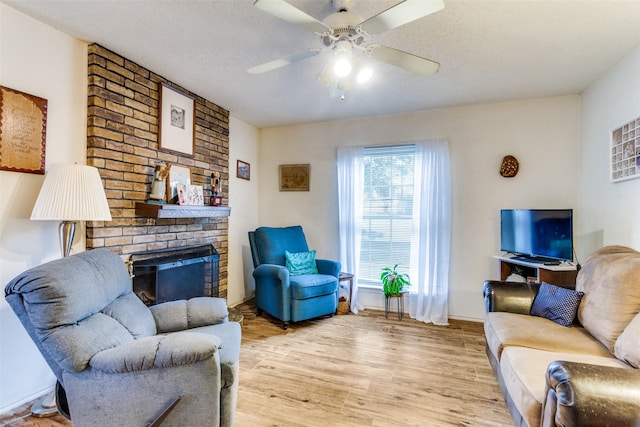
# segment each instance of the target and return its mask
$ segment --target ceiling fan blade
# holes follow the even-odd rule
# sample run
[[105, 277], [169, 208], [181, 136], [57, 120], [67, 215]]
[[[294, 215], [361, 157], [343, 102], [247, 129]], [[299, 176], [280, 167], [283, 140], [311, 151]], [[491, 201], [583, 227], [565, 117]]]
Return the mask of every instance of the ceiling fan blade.
[[331, 30], [325, 24], [302, 11], [283, 0], [256, 0], [254, 6], [270, 14], [288, 22], [298, 25], [312, 32], [324, 33]]
[[282, 58], [249, 68], [246, 72], [253, 74], [259, 74], [274, 70], [282, 67], [302, 60], [316, 55], [320, 52], [320, 49], [310, 49], [306, 51], [298, 53]]
[[368, 19], [361, 24], [362, 29], [367, 33], [372, 35], [376, 35], [408, 23], [415, 20], [436, 12], [444, 8], [444, 4], [442, 0], [406, 0]]
[[438, 71], [440, 64], [436, 62], [402, 51], [392, 48], [384, 46], [379, 46], [371, 51], [370, 55], [375, 59], [404, 69], [414, 73], [427, 76], [434, 74]]

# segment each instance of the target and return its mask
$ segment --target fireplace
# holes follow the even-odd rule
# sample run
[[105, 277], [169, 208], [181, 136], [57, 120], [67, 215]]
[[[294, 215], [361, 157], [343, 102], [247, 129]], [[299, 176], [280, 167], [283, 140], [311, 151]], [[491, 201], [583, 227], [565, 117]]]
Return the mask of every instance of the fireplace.
[[219, 283], [219, 254], [212, 245], [199, 245], [187, 247], [141, 252], [131, 254], [131, 261], [133, 277], [133, 289], [137, 296], [147, 305], [152, 305], [164, 302], [203, 296], [218, 297]]

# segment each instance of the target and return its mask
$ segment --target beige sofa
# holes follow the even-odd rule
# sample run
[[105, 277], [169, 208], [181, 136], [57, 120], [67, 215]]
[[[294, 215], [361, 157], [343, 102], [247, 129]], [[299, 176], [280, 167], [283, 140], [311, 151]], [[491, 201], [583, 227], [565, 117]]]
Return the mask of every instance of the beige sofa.
[[488, 281], [484, 282], [484, 295], [487, 313], [484, 325], [488, 356], [516, 425], [527, 426], [640, 426], [640, 303], [640, 253], [627, 247], [609, 246], [596, 251], [578, 273], [576, 291], [583, 292], [574, 323], [568, 328], [546, 318], [530, 315], [530, 311], [541, 285], [510, 282]]

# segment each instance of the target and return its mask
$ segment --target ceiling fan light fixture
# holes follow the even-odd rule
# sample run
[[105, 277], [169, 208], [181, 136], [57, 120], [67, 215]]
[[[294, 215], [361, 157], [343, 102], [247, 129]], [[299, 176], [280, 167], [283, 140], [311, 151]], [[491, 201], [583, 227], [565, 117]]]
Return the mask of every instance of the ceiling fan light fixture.
[[373, 74], [373, 70], [369, 67], [365, 66], [365, 67], [361, 68], [358, 73], [357, 76], [357, 82], [361, 84], [366, 82], [370, 80]]
[[341, 77], [347, 77], [351, 72], [353, 67], [352, 64], [352, 46], [350, 42], [345, 40], [341, 40], [336, 43], [334, 50], [335, 52], [335, 63], [333, 69], [336, 76]]
[[342, 57], [336, 60], [334, 67], [334, 72], [337, 77], [347, 77], [351, 73], [352, 67], [351, 63], [349, 59], [350, 58]]

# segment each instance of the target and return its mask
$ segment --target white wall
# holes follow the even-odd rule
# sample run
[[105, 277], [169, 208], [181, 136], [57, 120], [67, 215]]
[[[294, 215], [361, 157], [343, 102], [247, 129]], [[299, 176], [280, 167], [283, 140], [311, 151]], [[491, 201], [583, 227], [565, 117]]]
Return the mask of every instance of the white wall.
[[[255, 286], [251, 272], [253, 268], [248, 240], [248, 231], [253, 230], [259, 226], [259, 216], [257, 202], [259, 196], [258, 175], [260, 168], [258, 164], [258, 143], [259, 133], [258, 129], [231, 116], [230, 125], [229, 186], [231, 214], [229, 219], [228, 294], [227, 299], [230, 306], [240, 303], [254, 295]], [[250, 181], [237, 178], [237, 159], [250, 164]]]
[[[86, 149], [87, 49], [86, 44], [63, 34], [0, 2], [0, 85], [48, 99], [46, 170], [52, 163], [86, 163]], [[29, 268], [60, 257], [57, 222], [37, 222], [28, 220], [44, 177], [40, 175], [0, 171], [0, 185], [3, 201], [0, 205], [0, 282], [3, 286], [18, 274]], [[229, 220], [229, 281], [228, 298], [230, 305], [243, 301], [253, 293], [253, 278], [245, 279], [243, 264], [249, 259], [247, 231], [258, 227], [257, 199], [258, 195], [258, 129], [232, 117], [230, 121], [230, 201], [232, 215]], [[55, 382], [55, 378], [3, 297], [0, 301], [0, 414], [31, 400], [51, 389]], [[236, 178], [236, 159], [251, 163], [251, 181]], [[72, 252], [84, 251], [85, 246], [83, 223], [77, 234]]]
[[[437, 138], [446, 138], [450, 145], [453, 192], [453, 224], [451, 277], [449, 299], [450, 317], [480, 320], [484, 314], [481, 292], [482, 280], [499, 277], [498, 262], [492, 256], [499, 254], [499, 208], [575, 208], [577, 203], [577, 181], [579, 150], [579, 96], [568, 96], [544, 99], [446, 109], [395, 116], [262, 129], [260, 144], [260, 225], [280, 226], [300, 223], [304, 227], [310, 246], [317, 249], [320, 257], [338, 258], [338, 233], [336, 183], [336, 148], [341, 145], [385, 144]], [[278, 164], [309, 163], [311, 167], [311, 190], [307, 192], [278, 192]], [[520, 171], [516, 178], [503, 178], [498, 173], [502, 158], [508, 154], [516, 156], [520, 163]]]
[[[86, 163], [86, 103], [87, 49], [85, 44], [38, 22], [0, 2], [0, 85], [48, 99], [46, 151], [46, 171], [52, 163]], [[44, 178], [40, 175], [0, 171], [0, 191], [2, 198], [0, 205], [0, 281], [3, 286], [15, 276], [26, 269], [61, 256], [58, 240], [57, 223], [48, 221], [29, 221], [30, 213]], [[55, 385], [55, 378], [3, 297], [0, 301], [0, 413], [24, 403]], [[84, 228], [77, 231], [74, 252], [84, 250]]]
[[584, 91], [581, 101], [581, 153], [579, 180], [579, 210], [580, 214], [576, 232], [582, 236], [583, 248], [581, 256], [583, 260], [600, 246], [615, 244], [628, 246], [640, 251], [640, 179], [611, 183], [609, 177], [610, 163], [610, 134], [612, 130], [634, 118], [640, 117], [640, 47], [638, 47], [597, 81]]

